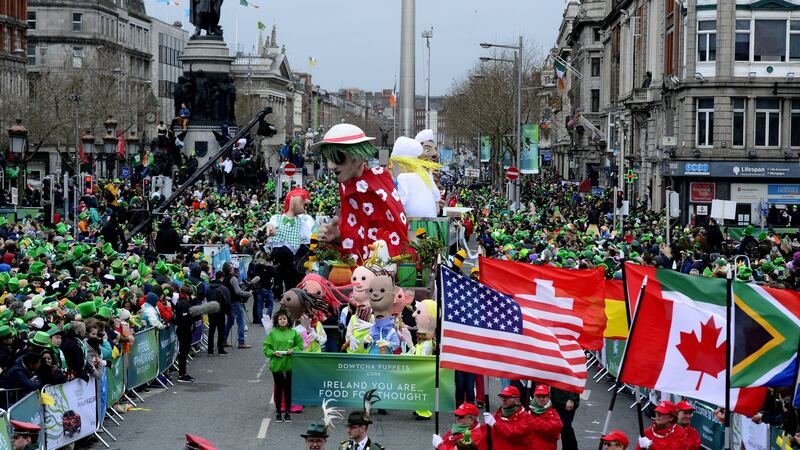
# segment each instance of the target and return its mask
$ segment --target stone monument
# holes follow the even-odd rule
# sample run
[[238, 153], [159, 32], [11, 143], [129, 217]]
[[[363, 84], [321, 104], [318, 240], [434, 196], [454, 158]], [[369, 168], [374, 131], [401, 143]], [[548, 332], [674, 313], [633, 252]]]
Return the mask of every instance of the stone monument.
[[236, 90], [231, 72], [231, 65], [234, 59], [224, 41], [222, 29], [219, 25], [219, 20], [222, 0], [191, 0], [190, 21], [196, 28], [194, 34], [188, 42], [180, 59], [185, 73], [179, 78], [174, 95], [175, 116], [178, 117], [182, 108], [186, 107], [190, 112], [189, 122], [184, 140], [183, 154], [190, 155], [194, 152], [201, 165], [220, 148], [215, 132], [219, 133], [227, 129], [232, 136], [236, 127], [235, 108]]

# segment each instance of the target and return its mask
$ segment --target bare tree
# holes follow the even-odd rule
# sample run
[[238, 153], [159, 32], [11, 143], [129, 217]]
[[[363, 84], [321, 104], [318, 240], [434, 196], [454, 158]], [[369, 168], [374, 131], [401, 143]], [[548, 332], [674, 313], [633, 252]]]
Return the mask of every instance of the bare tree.
[[[516, 116], [516, 82], [513, 64], [489, 62], [478, 63], [461, 79], [454, 82], [444, 104], [446, 113], [448, 134], [464, 142], [471, 143], [470, 147], [478, 151], [480, 134], [489, 136], [493, 143], [490, 162], [491, 178], [494, 183], [502, 179], [502, 162], [505, 152], [516, 147], [516, 138], [513, 134], [513, 127]], [[522, 63], [522, 123], [539, 123], [548, 109], [547, 95], [541, 95], [547, 91], [542, 82], [542, 60], [538, 51], [534, 46], [525, 51], [527, 56]], [[513, 54], [501, 52], [495, 56], [504, 59], [513, 59]], [[515, 151], [511, 151], [512, 162], [517, 164]]]

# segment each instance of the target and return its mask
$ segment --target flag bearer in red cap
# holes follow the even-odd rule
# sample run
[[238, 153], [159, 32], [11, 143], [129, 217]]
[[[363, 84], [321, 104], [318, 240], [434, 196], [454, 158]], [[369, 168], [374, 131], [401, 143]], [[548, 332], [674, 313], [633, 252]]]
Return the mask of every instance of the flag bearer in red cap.
[[691, 426], [691, 422], [695, 408], [690, 403], [685, 400], [682, 400], [675, 405], [678, 413], [678, 418], [677, 423], [686, 430], [687, 438], [687, 450], [700, 450], [701, 446], [701, 441], [700, 436], [697, 430]]
[[609, 450], [627, 450], [629, 444], [629, 440], [628, 436], [624, 433], [618, 430], [614, 430], [601, 438], [603, 444], [603, 448]]
[[520, 391], [514, 386], [506, 386], [498, 396], [501, 398], [502, 405], [494, 414], [484, 413], [484, 422], [492, 429], [486, 431], [492, 435], [493, 450], [532, 450], [531, 441], [534, 431], [534, 421], [530, 413], [524, 409], [520, 403]]
[[533, 392], [534, 400], [530, 406], [530, 412], [533, 419], [533, 429], [534, 431], [530, 448], [540, 450], [556, 450], [562, 427], [562, 422], [556, 410], [552, 407], [552, 403], [550, 399], [550, 392], [548, 386], [541, 384], [535, 387], [534, 394]]
[[484, 430], [480, 425], [477, 419], [479, 412], [478, 408], [473, 404], [464, 402], [454, 411], [455, 421], [450, 430], [442, 437], [434, 434], [432, 443], [435, 450], [455, 450], [468, 449], [483, 450], [487, 449], [487, 444], [485, 439]]
[[685, 430], [677, 424], [677, 410], [675, 404], [669, 401], [661, 400], [655, 409], [656, 418], [651, 426], [644, 431], [645, 436], [639, 438], [638, 443], [637, 450], [643, 449], [654, 450], [687, 450], [687, 435]]

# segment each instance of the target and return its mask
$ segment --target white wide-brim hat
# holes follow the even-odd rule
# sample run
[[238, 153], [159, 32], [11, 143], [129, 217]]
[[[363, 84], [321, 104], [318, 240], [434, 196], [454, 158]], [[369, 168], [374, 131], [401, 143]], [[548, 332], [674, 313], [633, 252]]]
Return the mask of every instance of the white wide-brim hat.
[[312, 145], [312, 149], [324, 144], [342, 144], [340, 145], [354, 144], [366, 141], [374, 140], [375, 138], [366, 136], [363, 130], [356, 126], [351, 124], [342, 123], [333, 126], [326, 132], [322, 140]]
[[402, 136], [396, 139], [392, 149], [391, 157], [403, 157], [418, 158], [423, 152], [422, 145], [417, 141], [408, 137]]
[[434, 132], [430, 129], [424, 129], [417, 134], [415, 138], [416, 142], [422, 143], [428, 141], [435, 141]]

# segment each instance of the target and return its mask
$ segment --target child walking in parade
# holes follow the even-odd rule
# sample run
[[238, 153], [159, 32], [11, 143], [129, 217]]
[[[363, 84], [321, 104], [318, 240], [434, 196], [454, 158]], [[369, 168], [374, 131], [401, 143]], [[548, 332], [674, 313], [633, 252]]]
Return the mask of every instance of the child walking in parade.
[[[290, 314], [286, 309], [280, 309], [273, 318], [273, 326], [263, 341], [263, 351], [269, 362], [269, 368], [272, 373], [275, 385], [276, 422], [292, 422], [288, 405], [291, 405], [291, 375], [292, 367], [291, 363], [292, 353], [303, 350], [303, 340], [299, 333], [291, 326]], [[283, 404], [287, 405], [286, 410], [281, 411]]]

